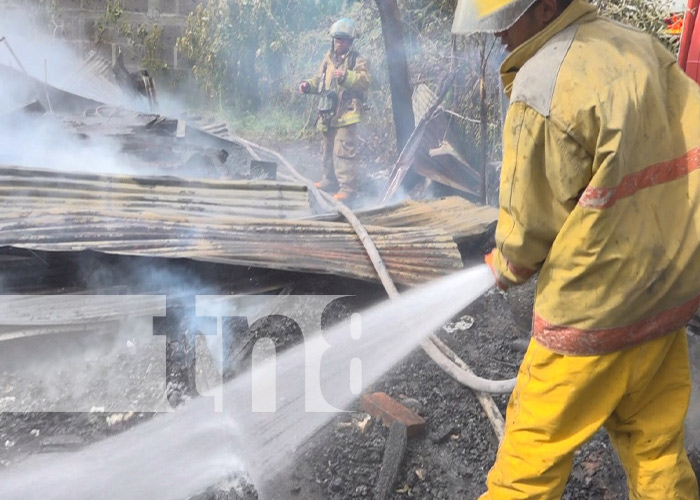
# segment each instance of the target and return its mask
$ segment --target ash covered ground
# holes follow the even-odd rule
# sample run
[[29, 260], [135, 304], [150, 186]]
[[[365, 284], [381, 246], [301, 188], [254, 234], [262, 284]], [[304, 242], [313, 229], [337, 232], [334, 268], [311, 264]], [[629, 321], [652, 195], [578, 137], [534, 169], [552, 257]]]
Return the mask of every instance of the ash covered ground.
[[[410, 438], [390, 499], [473, 499], [483, 492], [485, 477], [495, 457], [497, 442], [491, 426], [474, 395], [445, 374], [421, 350], [416, 350], [368, 389], [387, 393], [424, 417], [427, 425], [424, 435]], [[336, 416], [304, 445], [293, 465], [281, 471], [262, 490], [268, 499], [336, 499], [373, 498], [389, 431], [383, 424], [361, 412], [356, 401], [345, 413]], [[515, 375], [527, 340], [527, 332], [521, 327], [529, 310], [529, 294], [507, 296], [492, 290], [464, 310], [439, 332], [439, 336], [480, 375], [491, 378], [508, 378]], [[18, 465], [31, 454], [72, 451], [121, 432], [152, 417], [151, 413], [137, 412], [115, 413], [99, 409], [92, 412], [66, 413], [0, 413], [0, 458], [3, 466]], [[576, 454], [574, 467], [564, 499], [627, 499], [624, 474], [604, 433], [600, 432]], [[333, 305], [324, 315], [324, 324], [329, 325], [383, 299], [385, 294], [378, 286], [349, 280], [289, 274], [286, 286], [287, 292], [297, 294], [340, 294], [352, 296]], [[184, 399], [196, 396], [189, 367], [192, 360], [191, 343], [176, 335], [168, 341], [168, 399], [175, 407]], [[129, 346], [126, 352], [116, 352], [102, 360], [126, 374], [144, 373], [144, 367], [152, 362], [154, 352]], [[254, 335], [274, 338], [280, 350], [300, 341], [293, 323], [277, 319], [256, 323]], [[234, 484], [214, 485], [191, 500], [253, 499], [259, 497], [254, 488], [239, 481]], [[192, 325], [183, 314], [176, 314], [171, 320], [158, 323], [156, 332], [185, 331]], [[45, 389], [30, 380], [24, 380], [27, 403], [45, 397]], [[0, 391], [23, 383], [23, 379], [4, 371]], [[504, 412], [507, 396], [494, 396], [499, 408]], [[689, 335], [696, 354], [700, 349], [698, 336]], [[217, 276], [217, 266], [207, 266], [209, 276]], [[187, 471], [174, 471], [173, 480]], [[57, 376], [69, 376], [59, 370]]]
[[[400, 470], [392, 499], [450, 499], [454, 498], [475, 499], [484, 491], [485, 477], [495, 457], [497, 441], [490, 424], [473, 393], [453, 380], [438, 368], [422, 351], [418, 350], [371, 387], [372, 391], [385, 392], [420, 413], [427, 420], [425, 435], [409, 439], [407, 452]], [[381, 466], [388, 429], [372, 418], [364, 429], [360, 426], [367, 416], [358, 412], [337, 417], [314, 438], [312, 447], [304, 453], [293, 469], [285, 474], [275, 498], [335, 499], [372, 498]], [[527, 337], [513, 322], [509, 300], [494, 290], [476, 301], [438, 335], [480, 375], [495, 379], [515, 377]], [[576, 455], [575, 465], [564, 499], [627, 499], [623, 472], [604, 433], [600, 433]], [[494, 396], [499, 408], [505, 411], [508, 396]]]

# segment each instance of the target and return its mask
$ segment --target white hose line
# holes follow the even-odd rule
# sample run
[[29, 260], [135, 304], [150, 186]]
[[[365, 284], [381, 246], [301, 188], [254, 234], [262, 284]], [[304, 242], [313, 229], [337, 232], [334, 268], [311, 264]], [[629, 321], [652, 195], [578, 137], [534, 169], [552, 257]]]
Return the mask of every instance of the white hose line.
[[[498, 380], [494, 380], [483, 378], [478, 376], [459, 358], [455, 354], [441, 339], [433, 335], [423, 343], [423, 346], [429, 356], [456, 380], [477, 392], [491, 394], [507, 394], [513, 391], [517, 378]], [[448, 359], [449, 363], [442, 364], [444, 359]]]
[[[504, 436], [504, 430], [505, 424], [504, 419], [491, 395], [488, 391], [483, 392], [478, 390], [472, 389], [474, 393], [486, 414], [498, 439], [500, 444]], [[430, 355], [434, 348], [442, 350], [443, 348], [449, 349], [438, 337], [433, 336], [423, 344], [428, 344], [432, 341], [431, 345], [423, 346], [426, 354]], [[473, 375], [471, 369], [458, 358], [451, 361], [460, 367], [463, 371]], [[452, 365], [448, 365], [444, 367], [440, 364], [443, 358], [437, 357], [435, 358], [431, 357], [445, 372], [449, 373], [448, 369], [451, 369]], [[457, 379], [454, 374], [450, 374], [453, 378]], [[459, 381], [464, 385], [468, 385], [463, 382]], [[495, 383], [499, 381], [489, 381]], [[505, 383], [509, 381], [501, 381]]]
[[[427, 355], [444, 371], [461, 384], [475, 391], [478, 399], [489, 419], [499, 440], [503, 437], [504, 420], [489, 393], [510, 393], [515, 385], [515, 378], [504, 380], [491, 380], [477, 376], [462, 359], [436, 336], [432, 335], [421, 344]], [[297, 172], [291, 164], [279, 153], [238, 137], [233, 136], [235, 141], [239, 141], [245, 145], [258, 149], [277, 158], [298, 180], [308, 186], [323, 205], [329, 205], [346, 218], [356, 232], [368, 255], [386, 292], [391, 299], [397, 298], [399, 293], [385, 266], [381, 257], [371, 237], [354, 213], [346, 206], [325, 193], [320, 191], [307, 179]]]

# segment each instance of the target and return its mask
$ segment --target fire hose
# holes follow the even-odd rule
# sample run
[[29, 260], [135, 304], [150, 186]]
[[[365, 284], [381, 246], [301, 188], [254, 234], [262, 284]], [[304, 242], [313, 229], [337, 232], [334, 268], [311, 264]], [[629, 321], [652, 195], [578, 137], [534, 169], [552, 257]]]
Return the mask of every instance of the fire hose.
[[[515, 378], [503, 380], [491, 380], [477, 376], [462, 359], [435, 335], [430, 335], [421, 345], [426, 354], [444, 371], [461, 384], [473, 390], [491, 423], [495, 433], [500, 441], [503, 436], [504, 421], [493, 399], [489, 394], [501, 394], [511, 392], [515, 385]], [[354, 229], [367, 253], [388, 296], [392, 299], [398, 297], [399, 293], [387, 270], [376, 246], [365, 228], [354, 213], [346, 206], [329, 195], [317, 189], [312, 182], [304, 177], [278, 152], [253, 143], [240, 137], [231, 135], [232, 139], [251, 149], [256, 149], [274, 157], [284, 165], [294, 178], [309, 187], [323, 209], [333, 209], [342, 215]]]

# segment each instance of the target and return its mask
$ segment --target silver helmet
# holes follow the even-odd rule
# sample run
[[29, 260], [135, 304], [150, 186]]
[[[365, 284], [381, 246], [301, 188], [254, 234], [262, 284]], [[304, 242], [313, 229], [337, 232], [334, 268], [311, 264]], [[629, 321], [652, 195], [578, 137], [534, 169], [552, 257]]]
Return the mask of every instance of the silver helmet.
[[330, 34], [332, 38], [343, 38], [352, 40], [357, 37], [357, 32], [356, 28], [355, 23], [352, 19], [347, 18], [343, 18], [338, 20], [332, 25], [330, 30]]

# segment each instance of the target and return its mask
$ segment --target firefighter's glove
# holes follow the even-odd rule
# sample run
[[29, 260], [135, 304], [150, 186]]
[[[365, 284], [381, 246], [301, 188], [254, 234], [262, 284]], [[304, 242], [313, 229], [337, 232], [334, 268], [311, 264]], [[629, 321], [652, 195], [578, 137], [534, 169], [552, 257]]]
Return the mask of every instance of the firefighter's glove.
[[495, 256], [498, 251], [495, 247], [490, 253], [484, 256], [484, 260], [485, 264], [489, 267], [494, 276], [496, 282], [496, 286], [500, 289], [504, 291], [508, 289], [507, 283], [501, 278], [500, 273], [495, 269], [493, 261]]
[[309, 82], [305, 81], [304, 81], [299, 84], [299, 91], [304, 94], [306, 94], [310, 92], [310, 86]]

